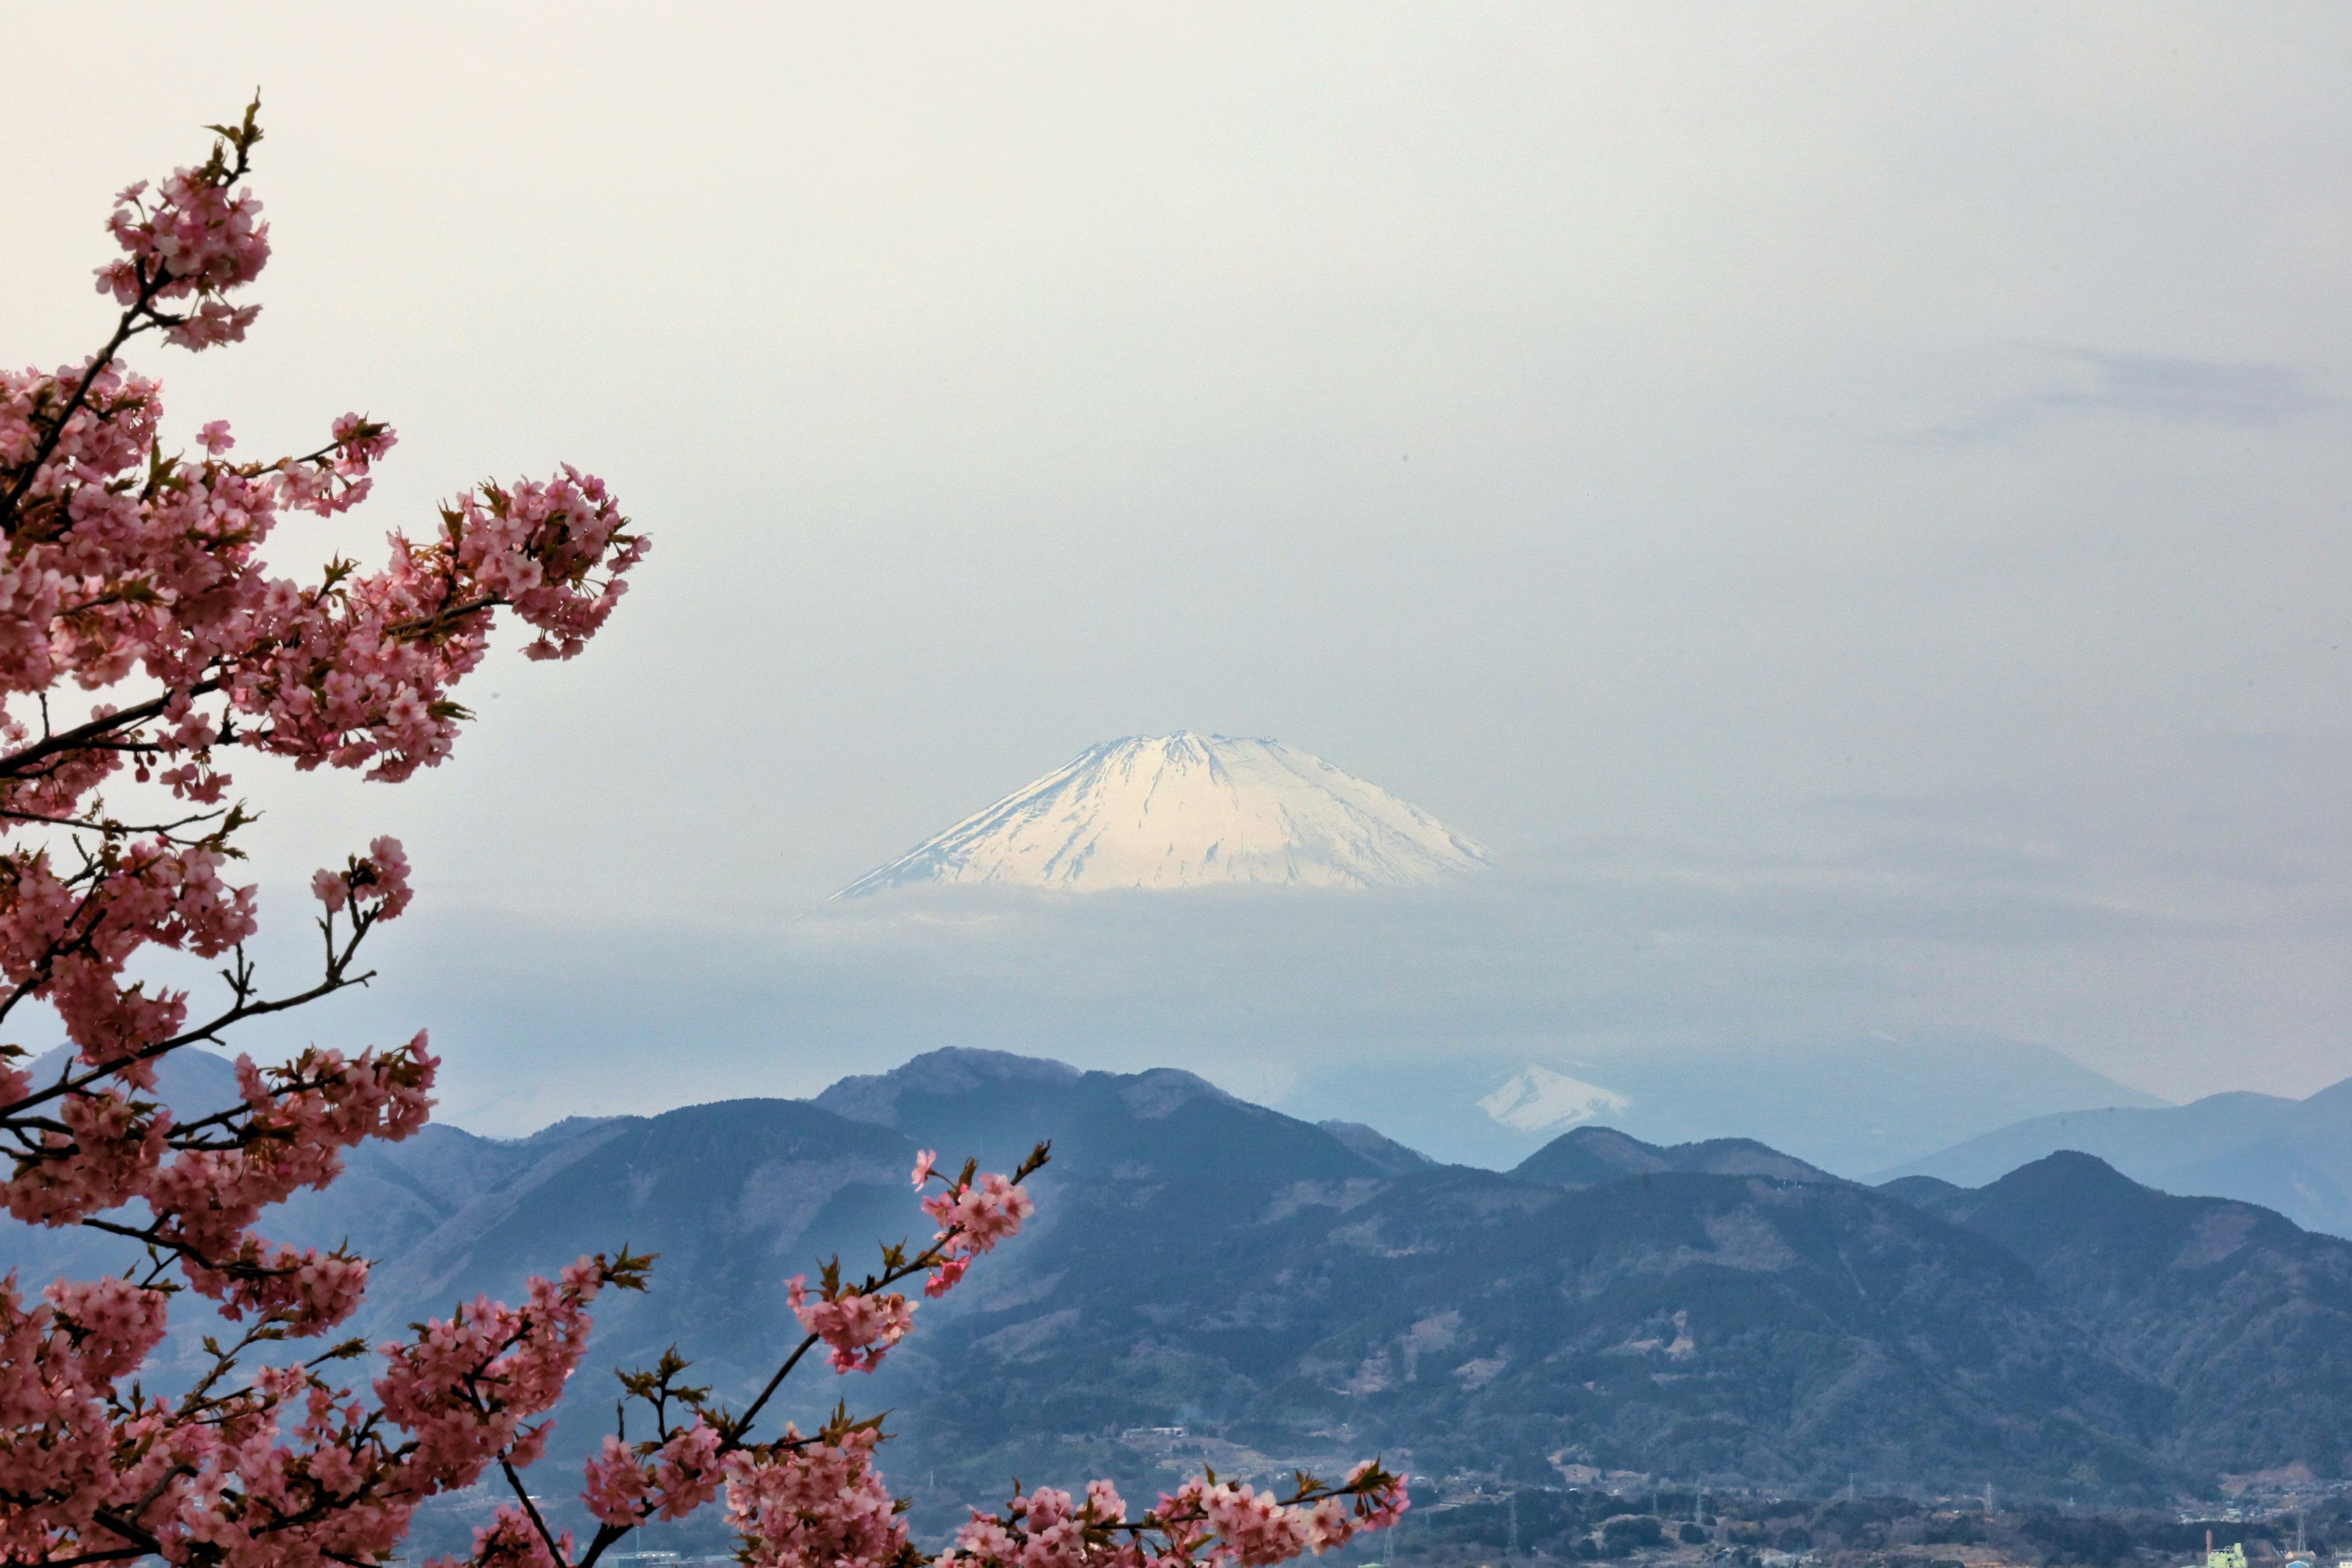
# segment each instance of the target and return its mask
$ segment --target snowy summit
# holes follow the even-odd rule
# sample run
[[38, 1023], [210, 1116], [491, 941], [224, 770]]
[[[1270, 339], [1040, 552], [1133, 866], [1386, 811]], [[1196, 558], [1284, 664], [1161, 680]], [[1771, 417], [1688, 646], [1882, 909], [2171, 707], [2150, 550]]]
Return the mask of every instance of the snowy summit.
[[1272, 741], [1187, 733], [1126, 738], [1092, 747], [1069, 763], [858, 880], [835, 896], [846, 899], [921, 883], [990, 884], [1068, 891], [1178, 888], [1234, 882], [1343, 889], [1425, 883], [1491, 864], [1486, 851], [1416, 807], [1307, 753]]
[[1523, 1131], [1563, 1131], [1605, 1117], [1622, 1117], [1633, 1104], [1628, 1096], [1531, 1064], [1476, 1103], [1495, 1121]]

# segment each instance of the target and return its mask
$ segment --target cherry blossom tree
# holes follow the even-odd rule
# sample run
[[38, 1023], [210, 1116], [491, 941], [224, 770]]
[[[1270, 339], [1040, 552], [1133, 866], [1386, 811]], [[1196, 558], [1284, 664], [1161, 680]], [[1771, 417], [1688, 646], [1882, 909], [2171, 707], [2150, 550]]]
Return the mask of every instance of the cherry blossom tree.
[[[447, 759], [467, 712], [452, 693], [481, 662], [502, 614], [528, 628], [527, 658], [571, 659], [605, 623], [646, 549], [598, 478], [574, 469], [462, 494], [371, 573], [339, 556], [307, 582], [271, 576], [262, 550], [283, 518], [336, 519], [364, 500], [394, 430], [352, 413], [305, 455], [240, 460], [225, 421], [202, 425], [194, 455], [165, 451], [162, 387], [121, 362], [142, 335], [195, 352], [243, 341], [259, 307], [231, 302], [269, 259], [269, 227], [244, 181], [260, 137], [255, 105], [197, 166], [122, 191], [107, 226], [121, 254], [97, 273], [120, 316], [97, 353], [58, 370], [0, 374], [0, 1019], [54, 1019], [72, 1050], [55, 1077], [37, 1082], [25, 1047], [0, 1044], [0, 1128], [14, 1163], [0, 1198], [20, 1222], [91, 1227], [133, 1242], [143, 1261], [100, 1280], [0, 1281], [0, 1562], [66, 1565], [139, 1559], [236, 1565], [382, 1563], [428, 1498], [491, 1478], [514, 1495], [474, 1540], [475, 1563], [585, 1566], [646, 1520], [677, 1520], [720, 1498], [750, 1563], [877, 1568], [925, 1563], [874, 1462], [878, 1417], [761, 1435], [762, 1411], [818, 1346], [836, 1374], [872, 1370], [908, 1331], [918, 1304], [895, 1288], [923, 1276], [922, 1296], [942, 1296], [1033, 1212], [1024, 1183], [1048, 1158], [1043, 1145], [1012, 1174], [940, 1173], [927, 1152], [912, 1173], [931, 1239], [884, 1248], [873, 1271], [779, 1283], [805, 1336], [740, 1412], [688, 1384], [677, 1352], [621, 1380], [648, 1436], [614, 1432], [588, 1460], [580, 1499], [598, 1527], [585, 1542], [552, 1529], [525, 1488], [604, 1289], [646, 1289], [651, 1259], [620, 1250], [526, 1282], [520, 1306], [479, 1298], [386, 1345], [325, 1342], [362, 1304], [366, 1260], [267, 1240], [265, 1215], [299, 1187], [326, 1187], [362, 1140], [405, 1138], [426, 1121], [437, 1063], [425, 1037], [353, 1055], [316, 1047], [274, 1068], [236, 1058], [237, 1104], [184, 1121], [153, 1098], [162, 1058], [368, 981], [360, 955], [373, 928], [410, 909], [409, 862], [389, 837], [313, 878], [323, 967], [289, 987], [267, 985], [245, 946], [257, 928], [256, 889], [224, 880], [251, 816], [230, 794], [236, 747], [396, 783]], [[1392, 1522], [1404, 1505], [1402, 1479], [1369, 1463], [1334, 1484], [1301, 1473], [1282, 1496], [1201, 1477], [1134, 1515], [1108, 1483], [1027, 1492], [967, 1523], [939, 1562], [953, 1568], [1145, 1568], [1274, 1563]], [[193, 1291], [225, 1325], [188, 1388], [165, 1397], [137, 1380], [167, 1331], [173, 1297]], [[142, 973], [162, 949], [220, 963], [221, 991], [208, 1006]], [[349, 1367], [374, 1356], [364, 1393]]]

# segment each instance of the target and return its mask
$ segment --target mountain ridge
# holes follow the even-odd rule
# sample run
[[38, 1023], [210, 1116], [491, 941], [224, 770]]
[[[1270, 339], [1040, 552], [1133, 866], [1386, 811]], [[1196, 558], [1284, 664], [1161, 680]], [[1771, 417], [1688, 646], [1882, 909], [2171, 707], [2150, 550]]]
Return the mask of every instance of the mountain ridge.
[[1864, 1179], [1878, 1184], [1923, 1175], [1974, 1188], [2063, 1149], [2094, 1154], [2139, 1183], [2169, 1194], [2226, 1196], [2276, 1210], [2306, 1228], [2352, 1237], [2352, 1078], [2298, 1100], [2246, 1091], [2226, 1091], [2181, 1105], [2061, 1111], [2015, 1121]]
[[[2053, 1157], [1978, 1190], [1916, 1178], [1885, 1192], [1843, 1180], [1748, 1139], [1654, 1144], [1605, 1127], [1570, 1129], [1509, 1173], [1437, 1164], [1368, 1127], [1313, 1124], [1244, 1101], [1180, 1069], [1110, 1074], [1009, 1053], [947, 1049], [836, 1083], [814, 1100], [735, 1099], [649, 1115], [567, 1122], [510, 1142], [437, 1128], [403, 1144], [356, 1149], [344, 1181], [264, 1221], [263, 1233], [301, 1240], [359, 1221], [398, 1243], [379, 1263], [358, 1331], [378, 1339], [482, 1290], [512, 1299], [524, 1275], [623, 1244], [660, 1255], [650, 1290], [598, 1303], [596, 1334], [555, 1432], [548, 1463], [570, 1468], [609, 1419], [613, 1373], [677, 1343], [720, 1397], [740, 1400], [798, 1337], [782, 1282], [836, 1252], [855, 1270], [881, 1242], [926, 1233], [905, 1176], [918, 1144], [1003, 1169], [1043, 1137], [1055, 1158], [1033, 1182], [1036, 1217], [951, 1297], [921, 1303], [918, 1332], [854, 1391], [865, 1406], [894, 1408], [893, 1473], [915, 1476], [921, 1518], [1015, 1474], [1061, 1479], [1103, 1474], [1144, 1494], [1205, 1454], [1238, 1479], [1387, 1453], [1415, 1472], [1557, 1486], [1566, 1465], [1822, 1489], [1859, 1472], [1925, 1485], [2149, 1501], [2296, 1462], [2330, 1476], [2352, 1465], [2352, 1348], [2351, 1247], [2247, 1204], [2156, 1194], [2084, 1155]], [[809, 1421], [845, 1390], [823, 1376], [787, 1387], [777, 1416]], [[1124, 1435], [1181, 1426], [1200, 1450], [1180, 1454]]]
[[[1439, 1160], [1507, 1169], [1575, 1125], [1606, 1125], [1664, 1147], [1727, 1135], [1749, 1137], [1841, 1176], [1863, 1179], [2025, 1119], [2091, 1106], [2163, 1106], [2157, 1098], [2098, 1073], [2048, 1047], [1984, 1036], [1930, 1034], [1902, 1041], [1855, 1038], [1638, 1047], [1541, 1041], [1483, 1043], [1416, 1058], [1308, 1067], [1274, 1102], [1291, 1114], [1361, 1121]], [[2006, 1164], [1971, 1178], [1974, 1185], [2011, 1167]], [[2011, 1163], [2020, 1164], [2048, 1150], [2035, 1149]]]
[[[2316, 1474], [2341, 1475], [2352, 1465], [2352, 1447], [2336, 1409], [2352, 1378], [2352, 1242], [2302, 1228], [2274, 1210], [2229, 1197], [2172, 1195], [2138, 1184], [2092, 1154], [2064, 1150], [2021, 1167], [1984, 1187], [1921, 1194], [1921, 1207], [1992, 1239], [2035, 1268], [2112, 1363], [2165, 1387], [2201, 1417], [2180, 1425], [2169, 1447], [2179, 1463], [2216, 1470], [2240, 1469], [2248, 1452], [2294, 1450]], [[2282, 1365], [2296, 1369], [2291, 1380], [2275, 1375]]]

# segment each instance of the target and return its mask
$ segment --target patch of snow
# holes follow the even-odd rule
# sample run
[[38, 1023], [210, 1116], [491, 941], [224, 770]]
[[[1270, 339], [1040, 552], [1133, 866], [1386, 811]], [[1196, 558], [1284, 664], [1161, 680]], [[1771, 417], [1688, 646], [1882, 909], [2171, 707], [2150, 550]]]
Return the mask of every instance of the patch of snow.
[[1103, 743], [844, 889], [835, 898], [848, 899], [918, 884], [989, 884], [1074, 891], [1250, 883], [1328, 888], [1423, 884], [1491, 865], [1487, 850], [1410, 804], [1314, 756], [1272, 741], [1187, 733], [1130, 738]]
[[1622, 1115], [1633, 1106], [1630, 1097], [1538, 1066], [1528, 1066], [1477, 1102], [1489, 1118], [1500, 1124], [1528, 1132], [1571, 1128], [1607, 1116]]

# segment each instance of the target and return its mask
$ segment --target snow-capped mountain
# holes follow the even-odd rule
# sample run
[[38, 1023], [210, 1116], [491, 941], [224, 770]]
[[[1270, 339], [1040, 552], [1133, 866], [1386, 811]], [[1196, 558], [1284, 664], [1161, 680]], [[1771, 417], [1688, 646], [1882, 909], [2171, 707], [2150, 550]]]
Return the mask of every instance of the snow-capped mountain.
[[1496, 1123], [1528, 1132], [1562, 1131], [1605, 1117], [1621, 1117], [1633, 1108], [1630, 1097], [1532, 1064], [1515, 1074], [1503, 1085], [1476, 1103]]
[[849, 886], [835, 897], [852, 898], [920, 883], [989, 884], [1072, 891], [1253, 883], [1339, 889], [1424, 883], [1491, 864], [1484, 847], [1375, 785], [1276, 741], [1187, 733], [1106, 742]]

